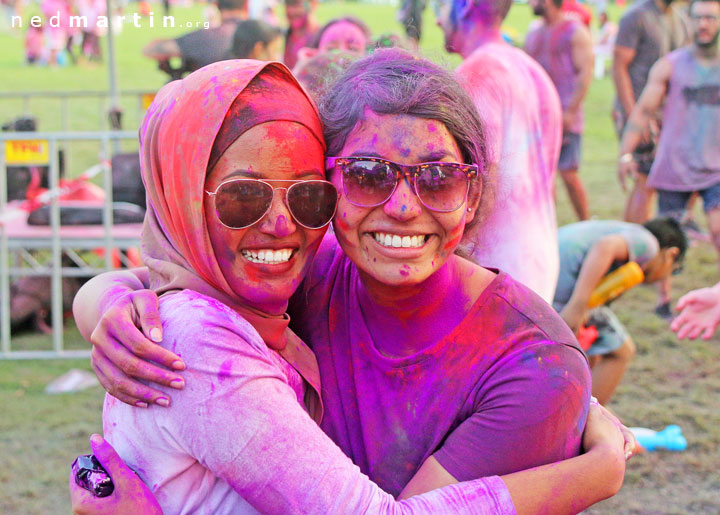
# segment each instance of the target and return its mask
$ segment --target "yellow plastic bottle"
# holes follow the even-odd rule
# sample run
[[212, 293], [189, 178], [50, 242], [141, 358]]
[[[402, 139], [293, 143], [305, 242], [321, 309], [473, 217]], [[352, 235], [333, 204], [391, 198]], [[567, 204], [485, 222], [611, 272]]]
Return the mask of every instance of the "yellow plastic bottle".
[[640, 266], [635, 262], [631, 261], [605, 276], [592, 292], [588, 305], [591, 308], [600, 306], [614, 299], [626, 291], [643, 282], [644, 278], [644, 273]]

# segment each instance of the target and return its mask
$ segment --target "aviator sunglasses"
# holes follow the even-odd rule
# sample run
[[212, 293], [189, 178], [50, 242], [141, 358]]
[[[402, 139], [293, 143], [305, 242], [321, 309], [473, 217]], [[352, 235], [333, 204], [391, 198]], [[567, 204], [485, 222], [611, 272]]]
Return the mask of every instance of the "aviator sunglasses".
[[414, 165], [403, 165], [383, 159], [371, 157], [329, 157], [326, 162], [327, 169], [336, 168], [342, 172], [342, 189], [347, 201], [358, 207], [374, 207], [383, 204], [389, 200], [397, 188], [399, 181], [403, 178], [407, 178], [414, 193], [425, 207], [435, 212], [451, 212], [457, 210], [466, 202], [470, 185], [470, 180], [478, 175], [478, 165], [448, 162], [431, 162]]
[[[333, 183], [322, 180], [284, 180], [250, 179], [230, 179], [220, 184], [214, 192], [206, 191], [214, 200], [217, 217], [224, 226], [233, 229], [241, 229], [249, 227], [260, 221], [270, 211], [275, 190], [285, 190], [285, 204], [294, 220], [303, 227], [310, 229], [319, 229], [330, 223], [336, 211], [339, 194]], [[274, 187], [271, 182], [293, 183], [288, 187]]]

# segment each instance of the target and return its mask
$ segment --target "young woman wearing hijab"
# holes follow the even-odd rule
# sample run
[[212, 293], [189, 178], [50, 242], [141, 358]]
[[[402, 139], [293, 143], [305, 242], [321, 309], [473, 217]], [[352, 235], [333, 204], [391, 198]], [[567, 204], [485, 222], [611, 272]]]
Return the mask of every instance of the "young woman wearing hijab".
[[[317, 353], [323, 383], [322, 394], [326, 407], [322, 428], [359, 467], [388, 492], [405, 497], [465, 479], [515, 471], [573, 456], [578, 452], [587, 409], [589, 375], [584, 357], [558, 316], [536, 296], [501, 273], [481, 269], [451, 254], [478, 205], [481, 192], [472, 163], [485, 164], [482, 140], [473, 139], [483, 131], [470, 102], [445, 70], [393, 49], [354, 64], [340, 84], [355, 84], [362, 93], [352, 102], [326, 103], [326, 137], [340, 157], [330, 160], [333, 182], [343, 190], [334, 227], [345, 256], [330, 237], [326, 239], [309, 277], [294, 302], [300, 329]], [[607, 466], [592, 467], [574, 478], [580, 483], [587, 472], [602, 475], [581, 486], [579, 498], [572, 489], [551, 495], [545, 489], [509, 490], [516, 507], [538, 506], [526, 502], [554, 503], [559, 511], [590, 504], [615, 492], [623, 477], [611, 445], [603, 445]], [[121, 308], [108, 308], [106, 299], [94, 309], [77, 309], [79, 327], [87, 336], [99, 314], [106, 310], [104, 326], [95, 336], [107, 344], [95, 352], [94, 365], [105, 386], [118, 378], [108, 359], [127, 360], [130, 354], [120, 344], [122, 339], [140, 340], [131, 320], [113, 321]], [[180, 361], [165, 321], [162, 347], [145, 346], [141, 354], [161, 363]], [[115, 298], [128, 288], [114, 283], [106, 296], [96, 282], [76, 306], [93, 307], [88, 299]], [[136, 368], [132, 375], [170, 383], [182, 377], [129, 361]], [[265, 397], [248, 404], [227, 403], [240, 411], [204, 413], [232, 421], [266, 401]], [[126, 382], [112, 392], [125, 401], [133, 400], [139, 386]], [[570, 460], [541, 470], [556, 473], [579, 462]], [[231, 244], [233, 259], [251, 261], [242, 248]], [[168, 401], [167, 387], [145, 399]], [[409, 181], [397, 180], [396, 170], [411, 173]], [[152, 321], [142, 321], [148, 335], [158, 326]], [[594, 460], [601, 455], [591, 453], [575, 459]], [[504, 505], [501, 495], [493, 495], [497, 509]], [[334, 486], [336, 499], [348, 490]], [[347, 96], [339, 85], [336, 101]], [[416, 166], [399, 166], [384, 159], [399, 161]], [[394, 100], [377, 91], [394, 91]], [[123, 406], [129, 413], [149, 412]], [[198, 380], [190, 374], [187, 389]], [[412, 96], [413, 91], [438, 93]]]

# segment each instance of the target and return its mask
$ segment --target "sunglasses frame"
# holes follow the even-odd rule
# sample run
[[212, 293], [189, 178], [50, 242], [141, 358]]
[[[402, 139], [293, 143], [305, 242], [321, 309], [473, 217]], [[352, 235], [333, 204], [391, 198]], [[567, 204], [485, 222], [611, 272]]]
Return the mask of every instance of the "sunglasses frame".
[[[240, 230], [248, 228], [258, 223], [270, 212], [276, 190], [285, 190], [285, 195], [283, 201], [294, 222], [305, 228], [310, 230], [321, 229], [330, 224], [337, 211], [338, 201], [340, 197], [340, 193], [332, 182], [326, 180], [316, 179], [279, 180], [247, 178], [235, 178], [224, 181], [218, 185], [214, 192], [205, 190], [205, 193], [211, 197], [214, 204], [218, 192], [220, 188], [227, 184], [235, 182], [246, 182], [261, 183], [265, 184], [272, 189], [272, 198], [267, 208], [259, 218], [250, 224], [240, 227], [233, 227], [224, 223], [218, 214], [216, 205], [214, 205], [215, 214], [219, 222], [225, 227], [232, 230]], [[293, 211], [288, 202], [288, 193], [297, 184], [315, 182], [329, 184], [334, 188], [337, 196], [333, 213], [327, 222], [318, 227], [310, 227], [300, 222]], [[275, 187], [271, 184], [269, 184], [275, 182], [294, 183], [287, 187]]]
[[[448, 213], [453, 212], [460, 208], [467, 200], [470, 189], [471, 180], [479, 175], [479, 165], [453, 162], [428, 162], [415, 165], [406, 165], [375, 157], [351, 156], [353, 157], [326, 157], [326, 169], [336, 168], [340, 165], [362, 161], [367, 161], [381, 163], [389, 166], [395, 173], [395, 184], [392, 190], [384, 200], [376, 204], [366, 205], [353, 202], [349, 197], [345, 188], [344, 175], [344, 170], [340, 169], [343, 174], [342, 181], [342, 189], [346, 199], [350, 203], [358, 207], [376, 207], [384, 204], [390, 199], [397, 189], [401, 178], [412, 178], [412, 182], [408, 182], [413, 192], [424, 207], [435, 212]], [[430, 207], [417, 192], [417, 178], [423, 169], [438, 165], [455, 167], [465, 174], [467, 178], [466, 189], [463, 200], [457, 207], [447, 210]]]

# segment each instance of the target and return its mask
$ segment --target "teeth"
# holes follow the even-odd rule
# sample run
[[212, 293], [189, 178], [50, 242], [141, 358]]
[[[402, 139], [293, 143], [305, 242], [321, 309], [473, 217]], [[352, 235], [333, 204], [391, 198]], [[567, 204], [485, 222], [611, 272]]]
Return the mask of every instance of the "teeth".
[[377, 242], [386, 247], [401, 248], [415, 248], [422, 247], [426, 240], [426, 236], [424, 235], [403, 236], [377, 232], [378, 233], [372, 233]]
[[286, 262], [289, 260], [292, 254], [292, 249], [282, 249], [273, 251], [272, 249], [264, 249], [260, 250], [241, 250], [243, 256], [250, 261], [255, 263], [270, 264], [276, 264]]

